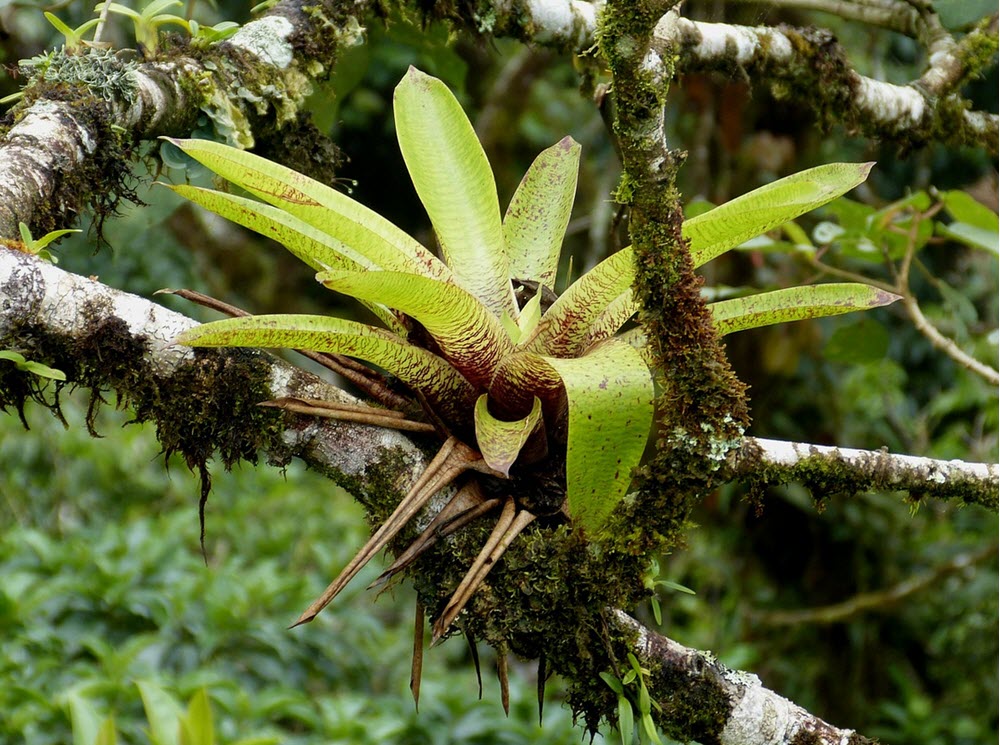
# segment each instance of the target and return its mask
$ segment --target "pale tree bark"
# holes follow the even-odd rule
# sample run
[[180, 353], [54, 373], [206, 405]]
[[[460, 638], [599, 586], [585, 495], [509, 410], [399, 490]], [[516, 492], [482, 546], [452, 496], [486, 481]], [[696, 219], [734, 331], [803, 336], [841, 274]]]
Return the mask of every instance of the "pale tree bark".
[[[365, 505], [391, 491], [399, 499], [428, 462], [418, 439], [380, 428], [340, 422], [315, 422], [254, 408], [259, 401], [284, 396], [349, 400], [345, 393], [281, 361], [255, 352], [192, 352], [170, 345], [174, 335], [194, 322], [150, 302], [68, 273], [20, 253], [0, 249], [0, 349], [15, 349], [29, 358], [67, 370], [72, 384], [117, 391], [143, 418], [155, 421], [166, 450], [177, 450], [197, 466], [217, 447], [226, 462], [262, 451], [279, 464], [298, 456], [346, 487]], [[33, 94], [0, 140], [0, 237], [16, 238], [19, 221], [31, 225], [35, 233], [66, 225], [122, 174], [108, 171], [108, 154], [127, 164], [140, 142], [162, 135], [188, 135], [200, 111], [208, 113], [233, 143], [249, 148], [260, 131], [290, 126], [313, 78], [329, 72], [342, 45], [357, 43], [369, 5], [285, 0], [222, 45], [153, 63], [102, 59], [119, 85], [96, 90], [89, 109]], [[924, 11], [914, 21], [891, 15], [882, 20], [920, 39], [934, 54], [923, 78], [903, 87], [859, 76], [835, 41], [821, 32], [749, 28], [692, 22], [672, 12], [666, 2], [649, 17], [643, 57], [632, 68], [664, 88], [676, 72], [713, 70], [771, 85], [822, 88], [831, 95], [815, 102], [818, 116], [827, 124], [840, 123], [874, 137], [914, 144], [931, 140], [996, 149], [997, 115], [965, 110], [956, 91], [961, 81], [978, 72], [967, 60], [961, 43], [947, 43]], [[725, 743], [869, 742], [862, 735], [832, 727], [762, 687], [753, 676], [724, 669], [707, 656], [639, 627], [622, 609], [609, 609], [608, 620], [631, 632], [636, 656], [655, 667], [650, 693], [665, 705], [660, 723], [684, 736]], [[997, 507], [997, 467], [919, 460], [879, 452], [837, 451], [749, 438], [733, 427], [727, 451], [712, 454], [714, 473], [702, 489], [739, 477], [759, 487], [803, 478], [812, 487], [846, 492], [891, 489]], [[469, 27], [579, 53], [594, 46], [601, 1], [514, 0], [495, 5], [488, 30], [482, 27], [482, 16], [452, 19]], [[662, 110], [652, 117], [649, 182], [673, 163], [662, 138]], [[29, 398], [51, 405], [53, 399], [26, 375], [7, 393], [17, 405]], [[256, 416], [232, 431], [233, 405]], [[817, 53], [834, 62], [818, 70], [801, 63]], [[995, 19], [973, 34], [996, 36]], [[184, 432], [198, 430], [197, 442], [186, 442]], [[692, 462], [705, 453], [695, 449], [687, 454]], [[114, 346], [114, 364], [109, 364], [109, 344]], [[672, 709], [681, 696], [690, 704]]]

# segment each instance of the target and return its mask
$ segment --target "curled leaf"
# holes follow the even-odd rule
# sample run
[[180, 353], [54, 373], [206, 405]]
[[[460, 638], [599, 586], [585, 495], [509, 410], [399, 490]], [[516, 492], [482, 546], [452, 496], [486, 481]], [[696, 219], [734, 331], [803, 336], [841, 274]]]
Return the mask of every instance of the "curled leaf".
[[568, 401], [567, 498], [570, 516], [592, 535], [598, 534], [604, 527], [607, 517], [625, 495], [631, 480], [632, 471], [640, 462], [653, 418], [653, 385], [649, 368], [638, 351], [626, 343], [610, 340], [599, 345], [583, 357], [572, 359], [545, 357], [544, 361], [554, 368], [564, 383]]
[[488, 394], [482, 394], [477, 401], [474, 413], [476, 437], [479, 448], [487, 465], [506, 476], [528, 439], [535, 430], [541, 418], [541, 403], [537, 396], [527, 417], [513, 421], [507, 421], [495, 418], [489, 411]]

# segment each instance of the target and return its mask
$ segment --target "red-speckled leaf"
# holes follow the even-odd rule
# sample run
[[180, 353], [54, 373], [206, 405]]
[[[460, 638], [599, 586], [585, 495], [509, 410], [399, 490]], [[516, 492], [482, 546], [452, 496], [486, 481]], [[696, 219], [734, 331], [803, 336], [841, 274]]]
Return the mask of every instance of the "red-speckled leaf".
[[[536, 333], [523, 344], [524, 349], [556, 357], [574, 357], [580, 355], [587, 344], [592, 325], [600, 319], [603, 313], [624, 294], [631, 294], [631, 287], [634, 277], [633, 255], [631, 251], [619, 251], [603, 261], [572, 284], [556, 301], [543, 316]], [[634, 310], [620, 320], [625, 322]]]
[[511, 284], [494, 177], [486, 156], [472, 126], [457, 100], [443, 82], [411, 67], [394, 91], [394, 115], [399, 146], [416, 191], [430, 218], [445, 258], [459, 284], [477, 297], [499, 319], [505, 311], [511, 319], [517, 319], [518, 312]]
[[531, 410], [526, 417], [513, 421], [507, 421], [495, 418], [489, 411], [488, 394], [483, 394], [477, 401], [474, 414], [477, 443], [485, 461], [490, 467], [506, 476], [530, 436], [538, 425], [542, 412], [540, 400], [536, 397]]
[[586, 349], [596, 343], [615, 336], [626, 322], [635, 315], [638, 309], [632, 290], [629, 289], [612, 301], [591, 325], [583, 342], [583, 348]]
[[379, 302], [396, 309], [419, 321], [434, 338], [445, 358], [474, 385], [487, 387], [502, 357], [513, 350], [513, 342], [499, 320], [476, 298], [459, 286], [400, 272], [361, 272], [331, 271], [318, 274], [317, 279], [331, 289], [360, 299]]
[[[874, 164], [833, 163], [800, 172], [761, 187], [684, 222], [682, 226], [682, 235], [690, 241], [690, 254], [695, 267], [699, 267], [730, 249], [777, 226], [792, 220], [841, 196], [864, 181]], [[617, 278], [618, 286], [631, 287], [635, 272], [632, 247], [627, 247], [614, 255], [619, 258], [614, 266], [625, 275]], [[614, 297], [605, 297], [600, 300], [605, 306], [614, 301]], [[582, 303], [575, 300], [571, 305], [574, 309]], [[588, 273], [578, 283], [589, 277]]]
[[344, 243], [382, 269], [409, 272], [439, 279], [450, 279], [451, 273], [441, 261], [411, 237], [383, 217], [344, 194], [304, 175], [253, 154], [209, 140], [181, 140], [164, 138], [222, 177]]
[[633, 470], [640, 462], [653, 418], [653, 384], [649, 368], [637, 350], [617, 340], [610, 340], [599, 345], [583, 357], [572, 359], [542, 358], [558, 373], [564, 384], [568, 400], [567, 495], [570, 516], [593, 536], [603, 529], [608, 516], [626, 494]]
[[815, 209], [841, 196], [865, 181], [874, 163], [833, 163], [798, 172], [754, 190], [684, 222], [682, 228], [683, 235], [691, 242], [690, 252], [696, 268], [745, 241]]
[[503, 228], [510, 264], [510, 277], [535, 281], [551, 289], [554, 285], [562, 244], [570, 218], [575, 197], [581, 147], [569, 136], [539, 154], [525, 175], [510, 202], [503, 223]]
[[857, 283], [832, 283], [830, 284], [801, 286], [722, 301], [709, 305], [715, 325], [721, 335], [756, 327], [865, 310], [886, 305], [899, 300], [900, 296], [866, 285]]
[[473, 386], [443, 359], [400, 338], [392, 333], [363, 324], [334, 317], [290, 314], [252, 316], [215, 321], [184, 332], [177, 337], [175, 343], [197, 347], [245, 347], [302, 349], [340, 354], [361, 359], [385, 369], [412, 388], [423, 393], [442, 416], [453, 421], [466, 418], [476, 396]]

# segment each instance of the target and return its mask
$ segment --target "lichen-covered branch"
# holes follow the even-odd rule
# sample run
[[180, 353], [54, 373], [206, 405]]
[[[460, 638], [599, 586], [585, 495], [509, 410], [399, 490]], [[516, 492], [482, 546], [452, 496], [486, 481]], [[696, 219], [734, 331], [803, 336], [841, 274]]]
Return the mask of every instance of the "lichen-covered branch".
[[869, 451], [747, 437], [737, 450], [731, 451], [729, 467], [731, 476], [749, 482], [754, 489], [791, 482], [800, 482], [809, 487], [818, 501], [834, 495], [862, 493], [868, 491], [907, 491], [912, 499], [932, 498], [954, 500], [969, 504], [978, 504], [997, 512], [1000, 487], [1000, 467], [995, 464], [977, 464], [955, 460], [947, 461], [889, 453], [885, 451]]
[[979, 147], [997, 153], [998, 115], [969, 110], [967, 102], [957, 94], [940, 95], [966, 77], [971, 67], [980, 73], [996, 53], [996, 33], [981, 32], [977, 39], [986, 49], [973, 46], [978, 51], [960, 55], [960, 48], [950, 46], [932, 57], [932, 65], [924, 77], [910, 85], [895, 85], [859, 75], [852, 67], [833, 35], [823, 30], [761, 27], [755, 28], [722, 24], [696, 23], [674, 14], [667, 14], [657, 27], [657, 40], [671, 45], [679, 56], [678, 69], [688, 72], [716, 72], [769, 84], [774, 95], [812, 106], [821, 123], [827, 126], [838, 123], [867, 136], [916, 146], [932, 142]]
[[[615, 612], [615, 620], [623, 627], [637, 632], [636, 654], [642, 665], [652, 670], [650, 693], [663, 709], [664, 731], [673, 738], [725, 745], [863, 745], [876, 742], [852, 730], [835, 727], [763, 686], [757, 676], [728, 668], [709, 653], [688, 648], [668, 638], [650, 631], [623, 612]], [[683, 728], [670, 723], [684, 723]]]
[[117, 197], [126, 193], [131, 161], [138, 159], [137, 143], [163, 135], [188, 136], [195, 128], [199, 115], [207, 115], [215, 137], [241, 147], [252, 147], [256, 138], [279, 129], [295, 127], [300, 104], [311, 91], [311, 79], [330, 71], [340, 46], [360, 41], [361, 28], [357, 19], [367, 13], [368, 3], [284, 1], [225, 41], [209, 48], [177, 47], [148, 62], [100, 49], [77, 54], [55, 51], [20, 103], [0, 123], [0, 238], [17, 238], [19, 221], [27, 224], [36, 236], [71, 224], [87, 205], [99, 213], [113, 212]]
[[[864, 3], [864, 14], [874, 14], [878, 22], [918, 38], [927, 45], [930, 64], [919, 80], [907, 85], [895, 85], [861, 75], [851, 65], [843, 48], [829, 32], [812, 29], [752, 27], [691, 21], [674, 12], [663, 15], [655, 29], [653, 46], [665, 60], [664, 48], [670, 45], [678, 56], [675, 65], [678, 73], [709, 72], [769, 86], [776, 95], [813, 108], [823, 126], [841, 124], [866, 136], [913, 146], [934, 142], [980, 147], [996, 153], [1000, 118], [995, 114], [972, 110], [956, 90], [965, 81], [980, 74], [995, 60], [997, 45], [996, 15], [958, 42], [940, 26], [932, 10], [921, 13], [907, 3]], [[594, 19], [605, 3], [597, 0], [592, 4], [575, 0], [515, 0], [496, 4], [482, 30], [583, 53], [595, 40]], [[834, 12], [849, 4], [825, 2], [825, 9]], [[865, 21], [867, 16], [856, 13], [847, 17]], [[851, 9], [861, 12], [859, 4], [851, 4]]]

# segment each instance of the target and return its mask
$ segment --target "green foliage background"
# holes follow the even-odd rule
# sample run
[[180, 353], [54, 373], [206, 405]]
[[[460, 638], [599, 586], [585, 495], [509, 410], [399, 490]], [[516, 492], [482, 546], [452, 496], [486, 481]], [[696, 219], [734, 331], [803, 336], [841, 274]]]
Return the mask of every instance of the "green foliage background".
[[[197, 482], [179, 463], [165, 470], [151, 431], [121, 425], [129, 415], [105, 410], [98, 441], [85, 435], [82, 403], [67, 405], [68, 431], [41, 410], [29, 410], [30, 433], [11, 415], [0, 422], [0, 742], [70, 742], [66, 700], [75, 691], [114, 717], [124, 742], [143, 742], [145, 722], [135, 680], [155, 680], [183, 702], [204, 686], [212, 701], [221, 743], [259, 734], [284, 742], [579, 742], [553, 681], [543, 729], [535, 722], [533, 667], [516, 665], [511, 718], [505, 721], [484, 649], [485, 702], [479, 703], [469, 653], [457, 639], [428, 652], [420, 714], [409, 698], [410, 595], [403, 588], [373, 604], [360, 577], [312, 627], [290, 631], [284, 628], [362, 544], [367, 526], [351, 499], [301, 467], [217, 473], [207, 523], [208, 567], [198, 553]], [[934, 503], [911, 507], [895, 494], [825, 496], [822, 512], [799, 486], [769, 490], [752, 504], [741, 486], [722, 490], [697, 510], [687, 550], [660, 561], [661, 577], [691, 587], [697, 594], [661, 593], [662, 631], [684, 644], [714, 650], [725, 663], [758, 673], [766, 684], [819, 715], [890, 742], [975, 745], [997, 741], [997, 576], [995, 555], [964, 571], [943, 575], [920, 593], [835, 623], [774, 626], [772, 612], [820, 607], [889, 587], [996, 542], [996, 515]], [[618, 165], [600, 119], [578, 92], [578, 72], [565, 60], [506, 41], [479, 41], [392, 18], [389, 29], [371, 23], [369, 43], [346, 54], [333, 78], [310, 102], [315, 118], [350, 158], [341, 168], [344, 189], [429, 244], [424, 215], [410, 186], [391, 132], [391, 90], [410, 63], [446, 81], [480, 125], [504, 204], [533, 155], [567, 133], [583, 144], [584, 162], [569, 246], [577, 273], [624, 243], [623, 227], [609, 199]], [[997, 460], [997, 392], [932, 348], [895, 309], [737, 334], [726, 342], [739, 375], [752, 385], [753, 435], [977, 461]], [[679, 184], [686, 196], [722, 201], [788, 172], [831, 160], [879, 160], [865, 198], [880, 205], [926, 187], [959, 188], [996, 200], [996, 162], [981, 153], [937, 148], [903, 154], [834, 132], [825, 137], [794, 104], [693, 75], [673, 91], [671, 137], [693, 153]], [[163, 189], [139, 187], [145, 205], [106, 225], [107, 249], [98, 252], [93, 230], [56, 247], [62, 266], [142, 295], [166, 286], [197, 288], [257, 312], [334, 312], [330, 298], [286, 252], [200, 216]], [[997, 272], [995, 256], [948, 241], [925, 245], [914, 288], [928, 318], [981, 359], [996, 362]], [[705, 269], [710, 284], [726, 291], [794, 285], [812, 277], [813, 268], [781, 251], [740, 253]], [[844, 25], [834, 29], [861, 69], [881, 68], [889, 80], [911, 80], [922, 61], [910, 40]], [[34, 3], [0, 2], [0, 19], [10, 34], [0, 42], [0, 62], [28, 57], [57, 40]], [[830, 24], [830, 18], [765, 8], [733, 11], [728, 21]], [[883, 263], [832, 248], [831, 263], [885, 280]], [[996, 68], [969, 89], [981, 106], [996, 112]], [[246, 20], [243, 4], [222, 1], [203, 21]], [[971, 3], [940, 2], [947, 23], [958, 27]], [[90, 7], [73, 1], [62, 12], [71, 26], [88, 18]], [[713, 19], [705, 4], [691, 2], [688, 13]], [[13, 91], [13, 82], [0, 79], [0, 96]], [[505, 71], [520, 85], [501, 86]], [[132, 45], [123, 25], [118, 45]], [[639, 615], [655, 626], [650, 607]]]

